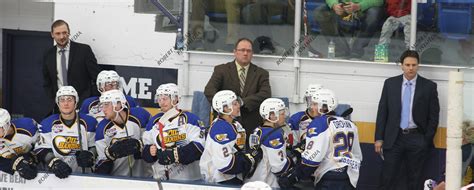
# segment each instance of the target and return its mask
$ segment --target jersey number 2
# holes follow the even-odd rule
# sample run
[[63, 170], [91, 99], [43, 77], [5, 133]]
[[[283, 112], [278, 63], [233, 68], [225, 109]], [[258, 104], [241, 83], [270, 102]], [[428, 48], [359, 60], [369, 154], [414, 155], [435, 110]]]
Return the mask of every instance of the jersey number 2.
[[333, 136], [334, 150], [334, 157], [344, 156], [347, 157], [351, 157], [351, 153], [354, 137], [354, 133], [352, 132], [346, 132], [348, 133], [342, 132], [338, 132]]

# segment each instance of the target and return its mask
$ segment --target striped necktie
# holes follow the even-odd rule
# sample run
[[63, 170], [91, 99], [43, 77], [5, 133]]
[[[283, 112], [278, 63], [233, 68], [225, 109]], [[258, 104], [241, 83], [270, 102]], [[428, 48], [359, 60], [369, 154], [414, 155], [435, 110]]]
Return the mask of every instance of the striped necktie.
[[244, 89], [246, 77], [246, 69], [243, 67], [242, 67], [239, 72], [240, 88], [241, 94], [242, 94]]

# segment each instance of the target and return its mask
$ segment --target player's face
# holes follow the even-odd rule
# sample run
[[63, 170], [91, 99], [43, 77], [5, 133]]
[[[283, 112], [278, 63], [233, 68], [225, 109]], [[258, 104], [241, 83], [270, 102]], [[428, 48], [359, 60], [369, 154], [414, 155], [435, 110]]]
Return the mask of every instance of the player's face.
[[237, 62], [242, 65], [245, 66], [249, 64], [253, 56], [253, 52], [251, 43], [245, 40], [242, 40], [237, 46], [235, 50], [234, 48], [234, 55]]
[[418, 61], [416, 58], [410, 57], [406, 57], [403, 61], [401, 67], [404, 73], [404, 76], [409, 80], [413, 79], [416, 76], [418, 68]]
[[53, 30], [51, 33], [52, 38], [54, 39], [59, 47], [65, 47], [69, 41], [69, 31], [66, 25], [64, 24], [53, 28]]
[[103, 88], [103, 92], [109, 91], [110, 90], [119, 89], [119, 83], [116, 81], [112, 81], [114, 82], [106, 82]]
[[61, 113], [66, 114], [70, 114], [74, 111], [76, 106], [75, 103], [75, 97], [73, 96], [60, 96], [58, 102], [58, 106]]
[[[114, 109], [114, 107], [112, 103], [110, 102], [109, 102], [100, 103], [106, 119], [112, 120], [115, 119], [116, 112], [115, 114]], [[119, 103], [115, 106], [117, 110], [120, 110], [121, 108], [121, 104]]]
[[279, 116], [278, 119], [277, 124], [280, 125], [284, 124], [286, 121], [287, 111], [285, 110], [283, 110], [279, 112]]
[[233, 108], [231, 115], [235, 117], [240, 116], [240, 107], [241, 105], [239, 101], [235, 100], [232, 103], [232, 110]]
[[312, 113], [318, 113], [318, 104], [314, 102], [311, 102], [309, 107], [309, 111]]
[[161, 111], [166, 112], [171, 109], [173, 108], [171, 97], [168, 95], [159, 95], [157, 100], [159, 105], [161, 109]]

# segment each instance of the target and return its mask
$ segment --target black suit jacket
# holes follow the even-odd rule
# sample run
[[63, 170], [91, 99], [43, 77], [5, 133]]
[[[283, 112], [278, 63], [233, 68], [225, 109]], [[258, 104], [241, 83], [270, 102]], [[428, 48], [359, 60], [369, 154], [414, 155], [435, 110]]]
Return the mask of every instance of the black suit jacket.
[[252, 63], [250, 63], [247, 73], [245, 84], [242, 94], [240, 91], [240, 83], [235, 62], [234, 61], [224, 64], [215, 66], [214, 71], [210, 79], [205, 88], [204, 93], [212, 106], [212, 99], [215, 94], [216, 93], [221, 90], [231, 90], [243, 99], [244, 104], [241, 110], [241, 123], [246, 130], [247, 134], [252, 133], [257, 126], [261, 124], [262, 119], [259, 113], [259, 108], [262, 101], [271, 97], [271, 89], [269, 81], [269, 73], [264, 69], [257, 66]]
[[[399, 75], [385, 80], [384, 86], [382, 92], [381, 98], [379, 103], [376, 124], [375, 140], [382, 140], [384, 141], [383, 145], [385, 149], [391, 148], [397, 138], [400, 129], [401, 111], [402, 104], [401, 99], [401, 92], [403, 80], [403, 75]], [[440, 110], [437, 89], [437, 84], [432, 81], [422, 77], [423, 76], [418, 75], [416, 82], [415, 92], [413, 100], [412, 115], [414, 122], [418, 127], [419, 131], [424, 134], [425, 140], [429, 146], [433, 146], [433, 139], [437, 129], [439, 120], [439, 112]]]
[[[70, 49], [68, 61], [68, 76], [67, 80], [69, 85], [74, 87], [78, 93], [80, 101], [81, 101], [93, 95], [99, 95], [96, 84], [97, 75], [101, 70], [97, 63], [95, 56], [90, 46], [88, 45], [70, 41]], [[58, 88], [57, 81], [57, 47], [55, 46], [48, 50], [43, 59], [43, 68], [44, 88], [48, 96], [54, 100]]]

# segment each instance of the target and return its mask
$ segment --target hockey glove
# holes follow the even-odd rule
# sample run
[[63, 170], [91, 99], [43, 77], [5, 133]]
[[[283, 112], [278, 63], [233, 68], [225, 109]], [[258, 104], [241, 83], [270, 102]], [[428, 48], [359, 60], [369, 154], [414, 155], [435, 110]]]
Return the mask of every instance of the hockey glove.
[[281, 189], [291, 189], [295, 183], [299, 182], [299, 178], [297, 176], [295, 167], [291, 168], [291, 169], [284, 173], [279, 176], [278, 177], [278, 183]]
[[244, 175], [247, 179], [248, 178], [252, 177], [259, 163], [262, 159], [263, 157], [263, 153], [261, 148], [259, 147], [255, 147], [247, 150], [244, 157], [250, 165], [250, 170]]
[[179, 158], [177, 148], [172, 148], [174, 149], [168, 149], [164, 150], [158, 149], [157, 155], [158, 161], [159, 164], [164, 165], [169, 165], [175, 163], [179, 163]]
[[55, 175], [57, 177], [61, 179], [66, 178], [72, 173], [72, 169], [70, 168], [68, 164], [58, 158], [54, 158], [49, 162], [48, 167]]
[[90, 151], [82, 150], [81, 151], [77, 151], [75, 154], [76, 158], [76, 161], [79, 167], [92, 167], [94, 164], [94, 155]]
[[142, 145], [140, 141], [136, 139], [131, 138], [129, 139], [122, 140], [114, 143], [108, 147], [107, 147], [105, 152], [107, 157], [111, 160], [116, 160], [114, 159], [120, 158], [140, 152], [141, 152], [142, 148]]
[[17, 157], [12, 159], [12, 168], [13, 170], [18, 172], [20, 176], [28, 180], [30, 180], [36, 178], [38, 171], [35, 165], [34, 165], [26, 160], [25, 157], [21, 156]]

